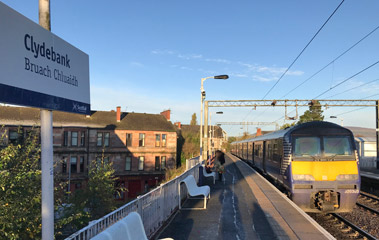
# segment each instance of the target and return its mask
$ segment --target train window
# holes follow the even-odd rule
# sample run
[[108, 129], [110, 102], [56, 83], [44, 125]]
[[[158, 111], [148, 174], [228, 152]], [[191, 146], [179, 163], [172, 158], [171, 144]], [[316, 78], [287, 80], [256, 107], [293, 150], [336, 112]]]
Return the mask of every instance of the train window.
[[321, 154], [320, 139], [319, 137], [296, 137], [295, 139], [295, 143], [294, 156], [300, 157], [305, 156], [317, 156]]
[[349, 137], [345, 136], [339, 137], [341, 136], [335, 137], [337, 136], [330, 137], [325, 136], [323, 140], [324, 140], [324, 152], [325, 156], [329, 156], [342, 155], [346, 156], [348, 155], [352, 155], [352, 151], [351, 146], [349, 139]]

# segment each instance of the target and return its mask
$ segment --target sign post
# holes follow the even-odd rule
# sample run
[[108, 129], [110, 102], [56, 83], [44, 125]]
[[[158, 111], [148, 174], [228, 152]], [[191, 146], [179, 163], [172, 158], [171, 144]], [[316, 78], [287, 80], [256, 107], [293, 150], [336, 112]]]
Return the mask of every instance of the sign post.
[[[50, 239], [54, 239], [54, 185], [53, 152], [53, 120], [52, 111], [43, 109], [42, 108], [40, 113], [41, 123], [41, 170], [42, 202], [41, 206], [42, 226], [42, 239], [45, 240]], [[50, 11], [50, 0], [39, 0], [39, 24], [44, 28], [49, 31], [51, 31]]]
[[18, 105], [40, 108], [41, 126], [41, 155], [42, 201], [42, 240], [49, 240], [54, 239], [54, 183], [53, 152], [53, 110], [90, 115], [89, 68], [89, 56], [50, 32], [50, 0], [39, 0], [39, 25], [0, 2], [0, 73], [0, 102]]

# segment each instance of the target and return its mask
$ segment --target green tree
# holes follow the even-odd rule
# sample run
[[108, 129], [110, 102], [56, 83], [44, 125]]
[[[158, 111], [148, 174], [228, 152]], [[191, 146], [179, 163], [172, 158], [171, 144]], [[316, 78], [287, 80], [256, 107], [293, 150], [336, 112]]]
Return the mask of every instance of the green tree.
[[97, 219], [116, 209], [118, 204], [114, 200], [115, 194], [119, 194], [126, 189], [116, 185], [118, 179], [115, 176], [115, 170], [113, 167], [113, 163], [105, 160], [104, 153], [100, 159], [100, 161], [93, 160], [89, 167], [88, 182], [86, 187], [80, 190], [75, 191], [71, 197], [70, 201], [71, 203], [71, 208], [66, 213], [66, 215], [72, 215], [74, 214], [80, 216], [75, 223], [75, 228], [80, 228], [88, 224], [88, 221]]
[[[31, 239], [40, 238], [41, 228], [41, 171], [39, 165], [39, 158], [40, 148], [38, 142], [38, 138], [30, 134], [24, 141], [20, 141], [16, 144], [9, 144], [0, 150], [0, 205], [1, 209], [0, 220], [0, 239]], [[6, 131], [0, 139], [5, 146]], [[23, 134], [20, 128], [19, 130], [19, 135]]]
[[196, 113], [193, 113], [192, 116], [191, 120], [190, 125], [197, 125], [197, 118]]
[[315, 100], [317, 101], [312, 101], [312, 103], [309, 107], [309, 110], [305, 111], [304, 113], [300, 118], [298, 122], [298, 124], [313, 121], [322, 121], [324, 120], [324, 116], [322, 115], [323, 111], [319, 102], [319, 101]]
[[[18, 133], [19, 137], [17, 142], [6, 145], [5, 139], [8, 132], [3, 129], [0, 129], [3, 133], [0, 138], [0, 166], [0, 239], [41, 239], [41, 177], [40, 158], [39, 129], [34, 128], [30, 131], [27, 131], [24, 139], [24, 133], [20, 127]], [[59, 209], [63, 202], [65, 182], [55, 184], [54, 190], [55, 210]], [[61, 218], [55, 220], [55, 231], [57, 239], [62, 233], [61, 229], [64, 225], [69, 223], [77, 217], [72, 215], [70, 218]]]
[[283, 129], [294, 126], [296, 123], [297, 122], [294, 122], [290, 123], [286, 123], [281, 126], [280, 129]]

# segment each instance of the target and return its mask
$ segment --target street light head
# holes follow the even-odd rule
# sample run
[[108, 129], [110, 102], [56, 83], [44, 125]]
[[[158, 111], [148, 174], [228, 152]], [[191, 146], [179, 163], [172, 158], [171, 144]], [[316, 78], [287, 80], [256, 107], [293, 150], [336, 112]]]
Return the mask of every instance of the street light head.
[[218, 112], [215, 113], [217, 114], [223, 114], [223, 112], [222, 111], [218, 111]]
[[337, 118], [337, 116], [330, 116], [330, 118]]
[[215, 79], [220, 79], [225, 80], [229, 78], [229, 76], [227, 75], [219, 75], [212, 77]]

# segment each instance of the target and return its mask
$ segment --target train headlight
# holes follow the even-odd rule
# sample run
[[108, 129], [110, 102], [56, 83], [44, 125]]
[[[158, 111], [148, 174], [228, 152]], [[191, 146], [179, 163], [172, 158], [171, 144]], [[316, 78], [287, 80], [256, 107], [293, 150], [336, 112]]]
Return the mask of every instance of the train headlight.
[[313, 176], [312, 175], [300, 174], [293, 174], [293, 180], [300, 181], [313, 181], [315, 180]]
[[358, 180], [358, 174], [340, 174], [342, 175], [338, 175], [336, 178], [336, 180], [341, 181], [354, 180]]

